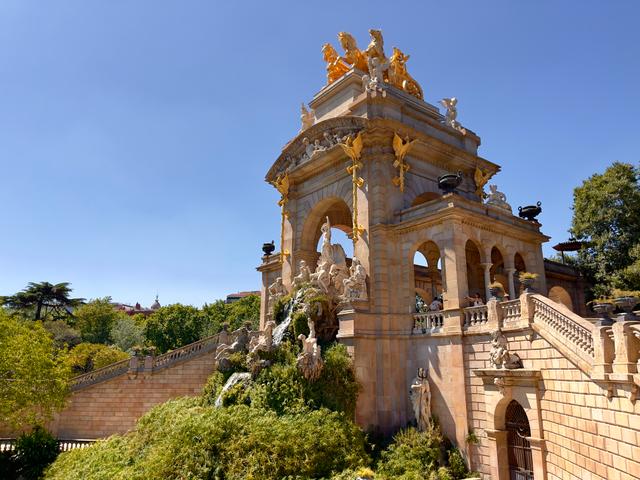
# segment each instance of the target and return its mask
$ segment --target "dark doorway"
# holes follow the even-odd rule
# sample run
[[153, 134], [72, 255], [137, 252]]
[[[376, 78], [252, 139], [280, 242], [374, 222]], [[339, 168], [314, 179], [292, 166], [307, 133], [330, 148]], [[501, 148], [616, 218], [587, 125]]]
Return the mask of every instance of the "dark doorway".
[[529, 423], [526, 413], [521, 405], [513, 399], [508, 406], [505, 415], [505, 426], [508, 433], [507, 440], [510, 480], [534, 480], [531, 447], [528, 439], [531, 435]]

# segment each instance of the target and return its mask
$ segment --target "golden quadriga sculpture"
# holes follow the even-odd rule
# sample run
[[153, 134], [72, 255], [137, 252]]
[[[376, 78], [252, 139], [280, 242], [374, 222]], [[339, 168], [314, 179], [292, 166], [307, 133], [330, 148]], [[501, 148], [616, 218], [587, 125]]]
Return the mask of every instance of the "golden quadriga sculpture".
[[338, 39], [344, 53], [341, 57], [330, 43], [324, 44], [322, 48], [323, 57], [327, 65], [327, 83], [331, 84], [353, 68], [369, 74], [365, 80], [374, 84], [376, 88], [380, 87], [380, 73], [382, 73], [382, 81], [403, 90], [419, 99], [423, 99], [423, 90], [416, 80], [408, 72], [406, 66], [409, 56], [404, 54], [400, 49], [394, 47], [392, 56], [388, 59], [384, 52], [383, 38], [380, 30], [370, 29], [371, 40], [365, 52], [359, 49], [355, 39], [350, 33], [342, 32], [338, 33]]

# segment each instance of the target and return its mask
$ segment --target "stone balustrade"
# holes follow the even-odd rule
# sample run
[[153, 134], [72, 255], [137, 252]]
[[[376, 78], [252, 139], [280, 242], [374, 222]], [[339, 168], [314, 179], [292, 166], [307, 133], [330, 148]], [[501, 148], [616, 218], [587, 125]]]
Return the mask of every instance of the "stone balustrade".
[[444, 311], [430, 311], [423, 313], [417, 313], [413, 315], [414, 321], [413, 333], [418, 334], [433, 333], [440, 330], [442, 328], [444, 321]]
[[[66, 452], [72, 450], [81, 448], [85, 448], [95, 442], [95, 440], [83, 439], [57, 439], [58, 450], [61, 452]], [[0, 452], [11, 452], [15, 450], [16, 440], [15, 438], [2, 438], [0, 441]]]
[[504, 326], [510, 323], [520, 322], [521, 318], [521, 303], [520, 299], [509, 300], [511, 301], [500, 302], [499, 307], [501, 311], [501, 315]]
[[482, 326], [487, 324], [489, 320], [488, 307], [485, 305], [479, 305], [481, 306], [467, 307], [462, 310], [464, 315], [463, 326], [464, 328], [477, 327]]
[[[232, 343], [238, 335], [239, 330], [230, 333], [224, 332], [208, 337], [158, 356], [148, 355], [144, 357], [133, 356], [130, 358], [72, 378], [70, 387], [72, 391], [84, 388], [99, 382], [105, 381], [124, 374], [137, 375], [138, 372], [152, 372], [160, 370], [202, 354], [215, 351], [219, 343]], [[259, 332], [249, 332], [250, 337], [255, 335]]]

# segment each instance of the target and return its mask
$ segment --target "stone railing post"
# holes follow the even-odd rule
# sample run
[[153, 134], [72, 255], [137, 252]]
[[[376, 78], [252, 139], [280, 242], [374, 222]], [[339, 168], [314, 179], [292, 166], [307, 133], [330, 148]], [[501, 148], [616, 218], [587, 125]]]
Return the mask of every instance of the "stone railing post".
[[523, 322], [532, 323], [534, 315], [534, 311], [533, 298], [531, 294], [526, 293], [522, 293], [519, 298], [521, 303], [521, 318]]
[[492, 299], [487, 302], [487, 314], [488, 318], [487, 327], [492, 331], [493, 331], [501, 327], [502, 321], [502, 310], [497, 300], [496, 299]]
[[592, 378], [604, 378], [605, 374], [611, 373], [612, 369], [612, 364], [614, 357], [614, 346], [610, 336], [611, 327], [605, 326], [596, 326], [593, 331], [594, 353], [593, 373]]
[[619, 374], [625, 374], [625, 375], [637, 373], [638, 349], [638, 342], [631, 328], [634, 325], [640, 325], [640, 321], [616, 321], [611, 328], [613, 330], [615, 350], [615, 357], [613, 363], [613, 372]]
[[136, 378], [138, 370], [139, 366], [139, 357], [136, 353], [130, 357], [129, 361], [129, 365], [127, 373], [130, 379]]
[[444, 316], [443, 323], [443, 332], [449, 334], [457, 335], [461, 335], [462, 333], [464, 317], [463, 309], [453, 309], [442, 312]]
[[146, 355], [144, 358], [144, 369], [143, 369], [145, 374], [151, 374], [153, 370], [154, 362], [155, 355], [153, 353]]

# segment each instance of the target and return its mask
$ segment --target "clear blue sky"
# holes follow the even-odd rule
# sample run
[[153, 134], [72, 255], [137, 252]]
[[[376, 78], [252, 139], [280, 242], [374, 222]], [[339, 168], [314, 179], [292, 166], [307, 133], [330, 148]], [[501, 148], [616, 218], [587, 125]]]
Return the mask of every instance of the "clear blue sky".
[[276, 191], [262, 179], [284, 144], [299, 130], [299, 102], [309, 100], [324, 85], [325, 73], [319, 48], [342, 30], [350, 31], [364, 47], [371, 27], [383, 29], [387, 51], [397, 45], [410, 55], [409, 72], [422, 83], [427, 101], [433, 104], [446, 95], [459, 97], [459, 120], [482, 137], [481, 155], [503, 166], [503, 172], [494, 178], [515, 208], [541, 199], [543, 231], [554, 238], [545, 248], [567, 237], [573, 187], [614, 161], [639, 161], [640, 1], [569, 1], [343, 2], [296, 2], [130, 1], [61, 1], [0, 0], [0, 156], [2, 231], [0, 238], [0, 294], [12, 294], [31, 281], [71, 282], [77, 295], [90, 298], [111, 295], [116, 301], [150, 303], [157, 292], [163, 304], [178, 302], [200, 305], [234, 291], [259, 288], [260, 278], [254, 268], [260, 262], [261, 243], [279, 237], [279, 214]]

